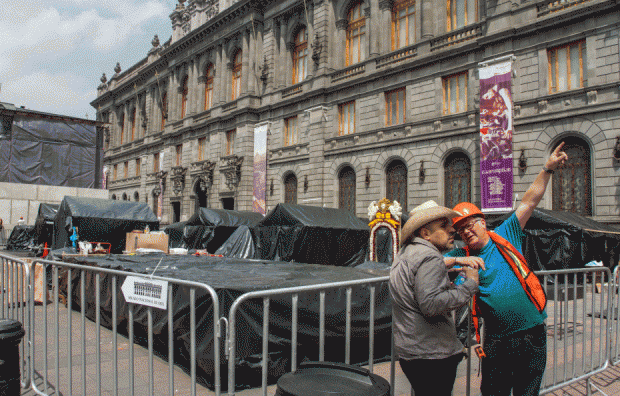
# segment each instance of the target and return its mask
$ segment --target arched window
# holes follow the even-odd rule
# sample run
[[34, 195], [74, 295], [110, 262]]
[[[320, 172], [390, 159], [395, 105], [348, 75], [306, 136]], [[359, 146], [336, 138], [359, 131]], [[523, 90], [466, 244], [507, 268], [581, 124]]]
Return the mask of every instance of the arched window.
[[388, 166], [386, 170], [386, 198], [393, 201], [398, 201], [405, 212], [407, 211], [407, 167], [401, 160], [393, 160]]
[[354, 170], [349, 166], [342, 169], [339, 173], [338, 177], [339, 185], [339, 208], [347, 210], [355, 214], [356, 208], [356, 176]]
[[456, 152], [449, 155], [445, 161], [444, 174], [445, 207], [451, 208], [462, 202], [471, 202], [471, 163], [468, 157], [464, 153]]
[[415, 0], [396, 0], [394, 4], [392, 12], [392, 50], [403, 48], [414, 43], [415, 39]]
[[131, 132], [131, 141], [134, 141], [135, 139], [136, 125], [136, 108], [133, 108], [131, 112], [130, 124]]
[[167, 116], [167, 92], [164, 92], [161, 97], [160, 109], [161, 111], [161, 129], [163, 132], [166, 122]]
[[112, 200], [116, 200], [117, 198], [115, 194], [112, 194], [111, 198]]
[[553, 210], [558, 210], [571, 212], [583, 215], [592, 215], [591, 176], [590, 162], [591, 158], [590, 150], [586, 142], [581, 139], [575, 137], [564, 139], [565, 145], [563, 149], [567, 154], [569, 159], [562, 168], [556, 169], [552, 177]]
[[127, 201], [128, 199], [128, 197], [126, 193], [123, 193], [122, 195], [122, 199], [123, 201]]
[[285, 191], [284, 202], [288, 203], [297, 204], [297, 179], [294, 173], [289, 173], [285, 178], [284, 183]]
[[214, 72], [214, 67], [210, 63], [206, 70], [205, 75], [205, 98], [204, 109], [207, 110], [212, 107], [213, 99]]
[[366, 59], [366, 46], [365, 17], [362, 8], [362, 3], [360, 2], [354, 5], [353, 5], [348, 14], [348, 22], [346, 36], [346, 66], [352, 65]]
[[238, 50], [235, 55], [234, 58], [232, 70], [232, 95], [231, 100], [236, 100], [240, 96], [241, 90], [242, 61], [242, 51]]
[[302, 82], [306, 78], [307, 74], [308, 45], [307, 30], [304, 26], [304, 28], [300, 29], [295, 38], [293, 56], [293, 70], [292, 83], [294, 84]]
[[134, 192], [134, 201], [139, 202], [139, 194], [136, 190], [136, 192]]
[[187, 110], [188, 92], [188, 76], [185, 76], [183, 80], [182, 79], [181, 90], [181, 118], [184, 118], [186, 114]]

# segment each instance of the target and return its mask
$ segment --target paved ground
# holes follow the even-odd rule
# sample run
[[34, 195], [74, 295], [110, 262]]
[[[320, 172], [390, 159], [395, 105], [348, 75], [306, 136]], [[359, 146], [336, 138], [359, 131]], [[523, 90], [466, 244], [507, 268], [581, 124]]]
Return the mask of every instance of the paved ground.
[[[129, 342], [125, 337], [118, 336], [116, 346], [119, 365], [119, 372], [116, 383], [113, 379], [112, 353], [113, 353], [112, 333], [104, 328], [99, 334], [99, 352], [96, 347], [97, 333], [95, 323], [85, 319], [83, 336], [80, 328], [81, 318], [79, 313], [72, 313], [73, 331], [73, 345], [70, 349], [62, 329], [58, 329], [60, 336], [56, 336], [53, 326], [47, 326], [47, 343], [44, 342], [43, 307], [38, 305], [36, 314], [35, 337], [34, 343], [38, 352], [35, 356], [36, 371], [34, 382], [39, 390], [47, 394], [60, 395], [114, 395], [113, 388], [118, 388], [118, 395], [130, 395], [133, 384], [134, 395], [160, 395], [169, 394], [168, 363], [156, 357], [152, 361], [154, 375], [151, 386], [149, 386], [149, 361], [147, 349], [137, 346], [133, 348], [134, 372], [131, 378], [129, 368]], [[549, 333], [550, 337], [549, 348], [556, 353], [550, 353], [550, 360], [560, 363], [568, 353], [570, 362], [571, 350], [575, 348], [577, 357], [582, 354], [580, 348], [584, 347], [585, 354], [595, 354], [600, 345], [588, 339], [582, 344], [578, 337], [583, 334], [579, 326], [558, 329], [564, 339], [553, 342], [554, 328], [550, 326]], [[593, 383], [608, 395], [620, 395], [620, 365], [610, 367], [593, 377]], [[174, 367], [174, 395], [190, 395], [191, 384], [188, 376], [180, 368]], [[547, 394], [556, 396], [567, 395], [587, 395], [586, 381], [583, 380]], [[455, 396], [466, 395], [466, 377], [467, 361], [460, 364], [454, 391]], [[396, 364], [394, 395], [410, 395], [409, 384]], [[567, 369], [569, 374], [576, 368], [572, 365], [567, 367], [547, 365], [547, 384], [552, 383], [554, 374], [557, 381], [561, 381]], [[67, 310], [60, 303], [57, 312], [52, 305], [47, 308], [49, 324], [56, 316], [61, 324], [67, 321]], [[478, 395], [479, 389], [478, 365], [475, 358], [472, 363], [472, 374], [471, 395]], [[389, 380], [390, 374], [390, 362], [375, 365], [374, 372]], [[234, 394], [241, 396], [253, 396], [262, 395], [262, 388], [239, 391]], [[214, 395], [212, 391], [197, 384], [197, 395]], [[48, 354], [48, 388], [44, 386], [45, 358]], [[275, 395], [276, 386], [272, 385], [267, 388], [267, 395]], [[33, 390], [24, 390], [21, 396], [32, 396], [36, 394]], [[69, 391], [67, 385], [70, 371], [73, 388]], [[63, 384], [59, 393], [54, 392], [56, 383]], [[86, 374], [85, 389], [81, 380], [82, 372]], [[58, 354], [58, 375], [52, 368], [56, 366], [56, 358]], [[81, 339], [82, 335], [86, 341], [82, 347]], [[57, 339], [59, 354], [55, 353]], [[547, 308], [552, 314], [553, 305]], [[71, 361], [67, 360], [70, 352], [72, 356]], [[577, 373], [581, 364], [577, 362]], [[95, 385], [101, 381], [100, 389]], [[587, 365], [594, 363], [588, 360]], [[593, 327], [595, 334], [597, 329]]]

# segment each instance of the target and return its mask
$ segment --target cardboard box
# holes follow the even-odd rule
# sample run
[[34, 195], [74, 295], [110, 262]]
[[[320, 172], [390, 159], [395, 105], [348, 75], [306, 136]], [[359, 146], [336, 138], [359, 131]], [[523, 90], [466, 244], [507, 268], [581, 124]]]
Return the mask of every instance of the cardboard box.
[[136, 233], [132, 232], [126, 234], [126, 242], [125, 253], [134, 253], [138, 248], [158, 249], [168, 254], [169, 236], [164, 233]]

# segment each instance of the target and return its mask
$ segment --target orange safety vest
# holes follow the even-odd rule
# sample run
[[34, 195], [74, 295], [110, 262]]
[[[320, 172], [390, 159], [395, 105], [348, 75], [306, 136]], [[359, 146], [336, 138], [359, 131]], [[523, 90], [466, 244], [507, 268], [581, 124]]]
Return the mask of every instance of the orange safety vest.
[[[487, 231], [491, 239], [497, 246], [501, 254], [510, 266], [530, 300], [541, 314], [546, 307], [547, 299], [544, 290], [540, 282], [534, 273], [529, 268], [524, 257], [509, 241], [492, 231]], [[477, 344], [480, 344], [479, 321], [479, 309], [476, 296], [473, 297], [471, 306], [472, 314], [472, 321], [475, 328]], [[484, 357], [484, 353], [481, 348], [476, 348], [479, 357]], [[470, 256], [469, 246], [464, 248], [467, 256]]]

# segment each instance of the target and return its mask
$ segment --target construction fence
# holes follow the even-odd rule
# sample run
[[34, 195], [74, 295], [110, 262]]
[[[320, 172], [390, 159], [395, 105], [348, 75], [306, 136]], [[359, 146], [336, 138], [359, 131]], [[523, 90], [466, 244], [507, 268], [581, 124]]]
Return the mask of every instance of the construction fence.
[[[300, 362], [309, 357], [300, 355], [297, 346], [310, 341], [316, 350], [309, 356], [312, 360], [338, 362], [362, 366], [373, 374], [381, 364], [381, 374], [390, 382], [392, 394], [408, 392], [395, 378], [398, 370], [391, 348], [391, 325], [377, 321], [376, 309], [378, 300], [386, 298], [388, 276], [360, 280], [248, 292], [225, 304], [211, 286], [195, 282], [54, 261], [36, 260], [29, 263], [0, 254], [3, 264], [0, 274], [2, 282], [2, 317], [19, 320], [27, 331], [21, 346], [22, 387], [41, 395], [232, 395], [245, 392], [238, 382], [254, 375], [257, 384], [253, 394], [265, 395], [280, 375], [296, 370]], [[549, 393], [577, 381], [588, 379], [620, 360], [620, 330], [618, 326], [618, 270], [612, 275], [607, 267], [537, 272], [547, 292], [547, 366], [541, 394]], [[477, 357], [470, 353], [467, 364], [461, 365], [466, 372], [466, 385], [462, 394], [477, 394]], [[260, 351], [253, 368], [239, 365], [239, 352], [251, 347]], [[275, 339], [288, 341], [287, 358], [269, 351]], [[316, 328], [310, 330], [307, 324], [308, 304], [317, 304]], [[248, 319], [241, 308], [249, 304], [262, 309], [262, 317]], [[274, 334], [270, 324], [283, 321], [291, 324], [286, 334]], [[331, 312], [331, 299], [342, 297], [345, 301], [343, 312]], [[248, 337], [247, 325], [259, 328], [261, 337]], [[360, 315], [368, 318], [363, 326], [352, 326], [352, 317], [358, 324]], [[362, 295], [364, 304], [356, 303]]]

